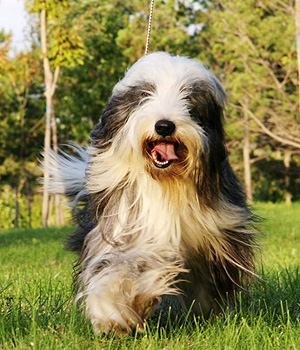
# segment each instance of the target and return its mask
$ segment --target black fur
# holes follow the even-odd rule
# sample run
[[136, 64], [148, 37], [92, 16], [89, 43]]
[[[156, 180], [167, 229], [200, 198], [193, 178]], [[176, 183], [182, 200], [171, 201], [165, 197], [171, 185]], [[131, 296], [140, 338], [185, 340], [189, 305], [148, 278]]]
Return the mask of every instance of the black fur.
[[90, 136], [93, 146], [100, 148], [107, 145], [127, 121], [130, 115], [134, 110], [136, 108], [141, 105], [143, 98], [150, 92], [154, 92], [154, 86], [144, 82], [140, 82], [139, 84], [127, 88], [125, 92], [114, 95], [110, 98], [102, 115], [98, 123], [91, 132]]

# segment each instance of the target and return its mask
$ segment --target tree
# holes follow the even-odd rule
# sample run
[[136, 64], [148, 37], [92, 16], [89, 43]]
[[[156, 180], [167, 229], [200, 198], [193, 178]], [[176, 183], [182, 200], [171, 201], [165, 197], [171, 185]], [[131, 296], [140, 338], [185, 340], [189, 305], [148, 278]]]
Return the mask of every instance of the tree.
[[105, 1], [81, 1], [77, 5], [72, 7], [72, 15], [68, 18], [70, 27], [78, 26], [77, 30], [80, 31], [87, 53], [83, 58], [83, 64], [79, 66], [69, 67], [63, 70], [62, 77], [64, 84], [59, 85], [57, 91], [60, 102], [55, 108], [59, 116], [58, 124], [59, 122], [61, 140], [68, 141], [72, 140], [81, 143], [87, 143], [89, 133], [99, 118], [112, 91], [113, 87], [123, 75], [129, 63], [128, 58], [124, 56], [122, 50], [117, 44], [116, 40], [119, 30], [124, 28], [128, 12], [126, 9], [126, 2], [114, 1]]
[[[196, 51], [195, 39], [197, 32], [197, 27], [193, 25], [197, 22], [197, 18], [200, 11], [200, 7], [195, 5], [195, 1], [169, 0], [157, 0], [155, 2], [150, 43], [150, 51], [166, 51], [173, 54], [179, 54], [193, 57]], [[144, 55], [148, 22], [150, 1], [131, 1], [129, 6], [130, 14], [127, 18], [127, 24], [125, 28], [119, 31], [117, 41], [118, 45], [123, 48], [125, 56], [129, 57], [132, 63]], [[197, 4], [204, 4], [204, 1], [198, 1]]]
[[[51, 147], [51, 125], [52, 127], [52, 138], [54, 150], [57, 151], [57, 130], [54, 112], [54, 104], [53, 100], [58, 80], [61, 67], [73, 66], [77, 63], [82, 63], [82, 56], [84, 53], [84, 46], [81, 40], [79, 33], [67, 26], [67, 14], [72, 2], [65, 0], [34, 0], [28, 2], [31, 12], [38, 12], [40, 16], [40, 32], [41, 48], [43, 60], [46, 107], [45, 117], [46, 121], [45, 126], [44, 153], [44, 181], [42, 225], [47, 226], [49, 211], [49, 195], [48, 191], [49, 177], [48, 169], [49, 165], [49, 154]], [[61, 225], [60, 204], [60, 200], [56, 196], [56, 210], [57, 224]], [[51, 46], [48, 37], [51, 36]]]
[[[248, 126], [251, 131], [250, 138], [252, 146], [252, 159], [248, 158], [246, 169], [252, 161], [257, 150], [265, 149], [265, 157], [270, 157], [272, 150], [277, 150], [279, 143], [292, 150], [300, 147], [299, 130], [300, 132], [299, 119], [297, 65], [295, 42], [295, 13], [293, 2], [276, 0], [259, 1], [249, 0], [240, 0], [233, 2], [228, 0], [224, 0], [214, 4], [203, 18], [205, 22], [199, 41], [205, 45], [207, 50], [211, 50], [211, 55], [207, 57], [201, 54], [198, 56], [209, 62], [216, 72], [222, 75], [228, 92], [231, 105], [230, 111], [233, 116], [241, 120], [249, 119]], [[261, 133], [268, 136], [267, 143], [263, 144], [259, 141], [266, 140], [260, 137]], [[243, 153], [247, 160], [247, 151]], [[262, 159], [261, 153], [258, 159]]]
[[9, 50], [9, 38], [2, 31], [2, 38], [3, 42], [0, 55], [1, 66], [0, 71], [1, 86], [0, 91], [1, 119], [1, 130], [0, 135], [1, 139], [0, 166], [0, 172], [3, 178], [10, 178], [10, 183], [13, 187], [15, 194], [15, 209], [14, 226], [19, 227], [19, 201], [23, 188], [25, 188], [27, 201], [28, 219], [28, 225], [31, 226], [31, 205], [30, 176], [29, 165], [27, 159], [28, 153], [26, 140], [28, 131], [25, 124], [26, 116], [30, 93], [35, 87], [34, 77], [39, 73], [39, 65], [37, 63], [34, 51], [26, 53], [20, 53], [11, 58], [8, 54]]

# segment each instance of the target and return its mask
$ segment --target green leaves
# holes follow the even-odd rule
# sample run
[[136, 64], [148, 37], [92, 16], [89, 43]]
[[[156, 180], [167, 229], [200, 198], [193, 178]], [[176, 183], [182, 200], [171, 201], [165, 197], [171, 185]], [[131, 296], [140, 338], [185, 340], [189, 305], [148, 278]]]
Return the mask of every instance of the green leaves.
[[82, 39], [80, 35], [75, 33], [70, 33], [70, 30], [58, 27], [52, 29], [51, 34], [52, 38], [51, 45], [49, 49], [48, 57], [50, 60], [53, 67], [59, 66], [62, 67], [73, 67], [77, 64], [82, 65], [84, 64], [83, 58], [85, 54], [85, 46]]
[[73, 20], [73, 14], [74, 12], [73, 7], [80, 1], [62, 0], [27, 0], [27, 7], [30, 13], [35, 14], [35, 13], [39, 14], [44, 8], [46, 10], [47, 30], [47, 46], [48, 56], [52, 68], [58, 67], [73, 67], [78, 64], [83, 65], [83, 58], [86, 53], [85, 46], [78, 25]]
[[29, 12], [32, 13], [38, 13], [42, 10], [46, 10], [48, 14], [49, 18], [49, 20], [53, 20], [59, 18], [62, 13], [68, 8], [70, 8], [71, 4], [71, 0], [26, 0], [26, 6]]
[[[193, 35], [189, 33], [190, 27], [196, 23], [198, 14], [200, 11], [195, 8], [192, 1], [162, 0], [157, 0], [155, 3], [150, 42], [150, 51], [166, 51], [175, 54], [180, 54], [190, 56], [195, 49], [193, 41]], [[130, 13], [126, 27], [118, 32], [117, 43], [123, 50], [124, 55], [128, 57], [132, 63], [144, 55], [149, 12], [149, 1], [131, 1]]]

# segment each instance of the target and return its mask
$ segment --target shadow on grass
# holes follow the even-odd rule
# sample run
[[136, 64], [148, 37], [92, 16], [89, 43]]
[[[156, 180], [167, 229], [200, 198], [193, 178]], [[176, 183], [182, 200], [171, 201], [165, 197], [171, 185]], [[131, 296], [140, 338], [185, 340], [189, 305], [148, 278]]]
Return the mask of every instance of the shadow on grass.
[[238, 297], [236, 307], [244, 313], [249, 312], [256, 314], [264, 313], [267, 317], [271, 317], [273, 319], [282, 319], [282, 317], [286, 317], [292, 321], [300, 321], [300, 267], [295, 267], [293, 268], [284, 268], [280, 270], [271, 270], [262, 272], [262, 278], [255, 283], [251, 288], [248, 296], [244, 295]]
[[281, 326], [293, 323], [300, 326], [300, 268], [294, 268], [292, 269], [283, 269], [279, 271], [272, 271], [264, 272], [262, 278], [254, 283], [248, 293], [243, 292], [237, 293], [235, 300], [234, 307], [226, 309], [221, 313], [217, 315], [212, 315], [207, 319], [200, 317], [192, 317], [184, 316], [178, 323], [178, 320], [173, 321], [169, 318], [166, 325], [160, 328], [157, 324], [149, 323], [147, 329], [152, 333], [157, 332], [165, 337], [172, 337], [180, 330], [184, 329], [185, 333], [193, 333], [195, 330], [202, 331], [210, 327], [220, 327], [229, 325], [234, 323], [237, 327], [246, 322], [249, 326], [255, 328], [260, 321], [272, 329]]

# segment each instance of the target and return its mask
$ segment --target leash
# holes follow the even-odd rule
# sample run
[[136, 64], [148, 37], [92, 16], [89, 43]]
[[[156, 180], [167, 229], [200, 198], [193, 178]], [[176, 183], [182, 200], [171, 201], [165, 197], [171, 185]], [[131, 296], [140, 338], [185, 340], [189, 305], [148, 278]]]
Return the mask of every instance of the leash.
[[152, 22], [154, 6], [154, 0], [151, 0], [150, 9], [148, 24], [148, 27], [146, 41], [145, 51], [145, 55], [149, 54], [148, 53], [150, 38]]

